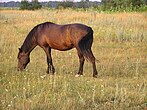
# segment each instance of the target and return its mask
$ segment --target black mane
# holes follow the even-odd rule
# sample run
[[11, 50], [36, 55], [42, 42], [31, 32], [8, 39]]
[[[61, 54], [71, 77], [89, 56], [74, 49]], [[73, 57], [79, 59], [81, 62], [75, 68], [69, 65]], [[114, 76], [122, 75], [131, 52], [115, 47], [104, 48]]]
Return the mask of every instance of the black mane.
[[25, 52], [25, 53], [30, 52], [33, 48], [31, 47], [35, 47], [32, 45], [37, 45], [36, 42], [35, 36], [37, 35], [38, 26], [39, 27], [44, 24], [40, 24], [36, 26], [29, 32], [29, 33], [26, 38], [22, 46], [21, 45], [21, 50]]

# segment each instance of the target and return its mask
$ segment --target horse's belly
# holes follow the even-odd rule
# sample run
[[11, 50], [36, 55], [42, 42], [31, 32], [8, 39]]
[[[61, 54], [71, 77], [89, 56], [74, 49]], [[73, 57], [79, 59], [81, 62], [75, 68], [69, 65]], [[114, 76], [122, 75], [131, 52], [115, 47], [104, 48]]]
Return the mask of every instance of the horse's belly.
[[61, 44], [54, 44], [50, 45], [50, 47], [57, 50], [64, 51], [72, 49], [74, 46], [73, 44], [68, 44], [65, 43]]

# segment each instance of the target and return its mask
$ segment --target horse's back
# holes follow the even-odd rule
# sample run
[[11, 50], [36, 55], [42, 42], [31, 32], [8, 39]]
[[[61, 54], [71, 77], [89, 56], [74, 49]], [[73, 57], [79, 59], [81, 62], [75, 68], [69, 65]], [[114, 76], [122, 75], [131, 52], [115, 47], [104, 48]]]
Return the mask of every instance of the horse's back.
[[39, 25], [38, 26], [38, 30], [37, 35], [38, 43], [40, 46], [44, 45], [48, 45], [52, 48], [60, 50], [68, 50], [76, 46], [78, 43], [82, 38], [82, 37], [86, 36], [89, 31], [89, 27], [83, 24], [77, 24], [79, 23], [72, 24], [60, 25], [49, 22], [45, 22], [47, 23], [43, 23]]

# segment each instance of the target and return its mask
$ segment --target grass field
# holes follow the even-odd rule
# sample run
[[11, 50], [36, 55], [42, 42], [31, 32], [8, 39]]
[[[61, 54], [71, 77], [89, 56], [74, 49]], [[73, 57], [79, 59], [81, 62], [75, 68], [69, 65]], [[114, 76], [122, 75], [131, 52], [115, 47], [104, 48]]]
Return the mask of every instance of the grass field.
[[[147, 108], [147, 13], [119, 13], [109, 14], [99, 13], [92, 11], [85, 12], [81, 11], [74, 11], [70, 9], [65, 10], [47, 10], [29, 11], [7, 10], [0, 10], [0, 88], [1, 110], [146, 110]], [[84, 69], [84, 76], [77, 78], [74, 77], [78, 70], [79, 63], [77, 54], [75, 49], [64, 52], [53, 50], [52, 54], [56, 72], [54, 76], [47, 75], [46, 70], [47, 66], [46, 61], [46, 56], [43, 50], [38, 47], [33, 50], [31, 54], [31, 61], [26, 70], [22, 72], [17, 72], [17, 57], [18, 49], [22, 44], [29, 31], [36, 25], [45, 21], [49, 21], [60, 24], [75, 23], [82, 23], [91, 26], [94, 31], [94, 41], [92, 49], [94, 54], [99, 61], [97, 64], [97, 68], [99, 73], [98, 78], [92, 78], [92, 67], [89, 62], [85, 62]]]

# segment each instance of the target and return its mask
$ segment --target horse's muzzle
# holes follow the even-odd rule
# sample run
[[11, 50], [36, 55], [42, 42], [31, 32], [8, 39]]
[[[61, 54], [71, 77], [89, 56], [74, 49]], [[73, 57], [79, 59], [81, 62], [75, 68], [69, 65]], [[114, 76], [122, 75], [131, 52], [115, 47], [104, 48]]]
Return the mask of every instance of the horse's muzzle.
[[17, 68], [17, 71], [23, 71], [25, 69], [21, 68]]

